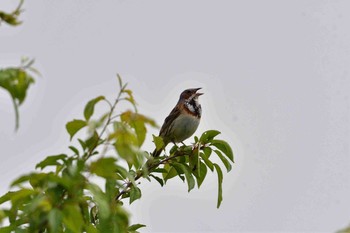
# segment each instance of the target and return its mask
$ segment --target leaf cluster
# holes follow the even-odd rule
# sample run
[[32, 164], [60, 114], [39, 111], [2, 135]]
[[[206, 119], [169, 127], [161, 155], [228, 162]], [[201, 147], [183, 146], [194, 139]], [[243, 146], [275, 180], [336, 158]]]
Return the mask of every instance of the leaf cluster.
[[20, 0], [19, 4], [15, 10], [10, 13], [7, 13], [3, 11], [0, 11], [0, 26], [2, 21], [10, 25], [11, 26], [16, 26], [22, 23], [22, 22], [18, 20], [18, 18], [22, 11], [21, 7], [22, 7], [24, 0]]
[[345, 228], [337, 231], [337, 233], [350, 233], [350, 225]]
[[[103, 96], [99, 96], [89, 101], [85, 106], [83, 113], [83, 118], [70, 121], [65, 126], [72, 142], [68, 152], [47, 157], [36, 165], [37, 171], [24, 175], [13, 181], [11, 186], [13, 190], [0, 197], [0, 220], [9, 224], [0, 228], [0, 232], [71, 232], [75, 233], [82, 232], [94, 233], [99, 232], [136, 232], [145, 225], [139, 224], [130, 224], [129, 215], [124, 206], [125, 202], [132, 203], [141, 198], [142, 192], [139, 185], [142, 178], [149, 181], [156, 180], [162, 186], [167, 184], [168, 180], [178, 177], [187, 184], [188, 191], [192, 190], [195, 186], [200, 187], [209, 171], [216, 172], [218, 179], [218, 193], [217, 208], [222, 203], [222, 185], [223, 179], [222, 164], [229, 172], [232, 168], [233, 156], [231, 148], [226, 142], [215, 138], [221, 132], [214, 130], [205, 131], [200, 137], [195, 137], [194, 145], [173, 146], [167, 155], [153, 158], [149, 152], [142, 150], [142, 146], [146, 138], [147, 127], [157, 127], [156, 122], [138, 112], [132, 92], [118, 75], [119, 85], [119, 91], [115, 100], [111, 102]], [[104, 105], [108, 110], [100, 116], [94, 116], [96, 104]], [[118, 107], [121, 101], [128, 101], [133, 110], [123, 110]], [[155, 146], [162, 144], [162, 139], [154, 136]], [[214, 155], [222, 161], [221, 165], [214, 163]], [[84, 129], [86, 138], [78, 137]]]
[[[223, 173], [220, 165], [214, 162], [212, 154], [216, 155], [225, 167], [228, 173], [232, 168], [232, 164], [234, 161], [232, 149], [226, 141], [215, 139], [215, 138], [220, 132], [216, 130], [208, 130], [202, 134], [200, 138], [196, 137], [193, 145], [183, 145], [179, 147], [175, 144], [171, 149], [169, 155], [160, 156], [159, 158], [150, 157], [143, 168], [143, 172], [139, 172], [135, 179], [136, 180], [143, 176], [149, 180], [154, 179], [162, 186], [166, 184], [168, 180], [178, 177], [183, 181], [187, 183], [188, 191], [189, 193], [195, 186], [197, 182], [198, 189], [201, 186], [208, 172], [209, 171], [217, 173], [218, 181], [218, 193], [217, 208], [220, 207], [222, 200], [222, 191]], [[155, 141], [160, 141], [163, 139], [154, 136]], [[130, 183], [131, 189], [133, 188], [132, 183]]]
[[37, 70], [31, 66], [35, 62], [27, 58], [23, 58], [20, 67], [13, 67], [2, 69], [0, 69], [0, 87], [8, 92], [11, 96], [15, 112], [16, 120], [16, 130], [19, 126], [19, 112], [18, 108], [24, 101], [26, 97], [28, 89], [29, 89], [30, 85], [34, 83], [34, 80], [30, 72], [33, 73], [39, 74]]

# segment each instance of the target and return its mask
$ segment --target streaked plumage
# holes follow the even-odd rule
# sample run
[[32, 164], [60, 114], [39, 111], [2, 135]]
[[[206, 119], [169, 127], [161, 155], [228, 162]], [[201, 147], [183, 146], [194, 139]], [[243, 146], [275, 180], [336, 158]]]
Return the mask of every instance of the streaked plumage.
[[[200, 88], [194, 88], [192, 89], [188, 89], [182, 92], [178, 102], [167, 118], [165, 120], [162, 126], [160, 131], [159, 136], [163, 138], [165, 146], [172, 141], [174, 143], [181, 142], [192, 136], [198, 127], [200, 120], [202, 111], [201, 110], [201, 106], [198, 101], [198, 97], [204, 93], [196, 93]], [[161, 150], [156, 150], [152, 153], [154, 157], [158, 157], [164, 148]]]

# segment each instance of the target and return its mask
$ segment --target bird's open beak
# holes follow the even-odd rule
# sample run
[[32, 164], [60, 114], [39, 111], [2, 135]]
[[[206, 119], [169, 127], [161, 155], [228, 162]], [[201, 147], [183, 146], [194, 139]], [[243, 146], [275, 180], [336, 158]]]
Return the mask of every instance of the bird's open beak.
[[[196, 93], [195, 95], [198, 97], [199, 96], [205, 94], [203, 93]], [[196, 91], [196, 92], [201, 89], [203, 88], [198, 88], [194, 90]]]

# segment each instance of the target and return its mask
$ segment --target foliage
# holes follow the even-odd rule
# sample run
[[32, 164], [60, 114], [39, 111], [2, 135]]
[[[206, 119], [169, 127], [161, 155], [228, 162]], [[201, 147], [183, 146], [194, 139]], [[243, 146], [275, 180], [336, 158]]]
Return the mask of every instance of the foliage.
[[[139, 184], [141, 178], [158, 181], [161, 186], [166, 184], [168, 180], [178, 177], [187, 184], [188, 191], [201, 186], [209, 170], [216, 173], [218, 177], [218, 189], [217, 208], [222, 203], [222, 187], [223, 177], [222, 166], [213, 162], [214, 154], [219, 158], [226, 169], [230, 172], [233, 161], [233, 154], [230, 146], [224, 141], [215, 139], [220, 132], [215, 130], [208, 130], [199, 137], [194, 137], [194, 145], [173, 146], [167, 155], [154, 158], [147, 152], [142, 150], [141, 147], [146, 138], [147, 126], [156, 127], [155, 121], [137, 112], [136, 104], [132, 93], [118, 75], [119, 85], [119, 92], [113, 104], [103, 96], [96, 97], [88, 102], [84, 108], [84, 119], [75, 119], [67, 123], [66, 128], [71, 140], [78, 136], [82, 130], [87, 130], [87, 139], [78, 138], [76, 144], [69, 146], [69, 152], [56, 155], [49, 156], [37, 164], [37, 171], [22, 176], [12, 182], [11, 186], [13, 190], [0, 197], [0, 219], [6, 226], [0, 227], [0, 232], [67, 232], [71, 233], [86, 232], [90, 233], [101, 232], [136, 232], [145, 225], [139, 224], [130, 225], [129, 216], [123, 205], [126, 202], [132, 203], [141, 198], [142, 194]], [[109, 110], [99, 117], [94, 117], [94, 109], [97, 104], [105, 104]], [[117, 108], [122, 101], [128, 101], [133, 110], [123, 110]], [[154, 136], [154, 141], [161, 145], [161, 138]]]
[[341, 230], [337, 231], [337, 233], [350, 233], [350, 225], [345, 228]]
[[12, 12], [11, 13], [7, 13], [3, 11], [0, 11], [0, 26], [2, 21], [10, 25], [11, 26], [16, 26], [22, 23], [17, 19], [22, 11], [21, 7], [22, 7], [24, 0], [20, 0], [19, 4], [16, 9]]
[[33, 77], [30, 74], [30, 72], [34, 73], [39, 74], [37, 70], [32, 67], [34, 60], [30, 60], [27, 58], [23, 58], [19, 67], [13, 67], [2, 69], [0, 69], [0, 87], [7, 91], [10, 95], [12, 99], [15, 111], [16, 121], [15, 129], [18, 129], [19, 125], [19, 114], [18, 107], [22, 104], [26, 97], [27, 91], [29, 87], [34, 81]]

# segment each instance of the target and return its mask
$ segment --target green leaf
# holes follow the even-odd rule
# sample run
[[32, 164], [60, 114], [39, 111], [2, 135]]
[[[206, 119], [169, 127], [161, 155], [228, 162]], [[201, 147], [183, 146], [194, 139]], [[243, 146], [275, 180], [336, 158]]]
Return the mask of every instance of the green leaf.
[[228, 173], [232, 168], [232, 165], [231, 165], [229, 160], [226, 159], [226, 157], [224, 157], [222, 153], [218, 150], [214, 150], [214, 151], [219, 157], [223, 163], [227, 170]]
[[12, 12], [11, 13], [7, 13], [2, 11], [0, 11], [0, 22], [3, 21], [7, 23], [12, 26], [16, 26], [22, 23], [22, 22], [17, 19], [22, 11], [22, 9], [21, 8], [24, 1], [25, 0], [21, 0], [19, 3], [19, 4], [16, 9]]
[[134, 130], [138, 139], [138, 144], [140, 147], [143, 143], [145, 139], [147, 130], [146, 128], [146, 124], [148, 124], [152, 126], [156, 126], [155, 121], [141, 114], [130, 111], [125, 111], [127, 112], [123, 112], [120, 117], [123, 123], [124, 122], [125, 122], [131, 126]]
[[4, 203], [10, 200], [12, 195], [13, 195], [13, 193], [15, 192], [12, 191], [8, 192], [0, 197], [0, 204]]
[[184, 164], [179, 163], [175, 162], [174, 161], [171, 165], [175, 167], [177, 170], [180, 169], [182, 170], [185, 176], [188, 186], [188, 192], [190, 192], [195, 186], [195, 181], [191, 172], [191, 171], [190, 167]]
[[194, 175], [198, 175], [199, 171], [200, 173], [200, 170], [199, 161], [200, 163], [198, 149], [196, 148], [190, 156], [188, 156], [189, 162], [189, 166], [191, 170], [194, 174]]
[[167, 183], [167, 179], [168, 180], [178, 175], [178, 174], [175, 168], [170, 166], [169, 164], [165, 164], [164, 167], [165, 170], [167, 170], [166, 174], [164, 171], [162, 175], [165, 183], [166, 181]]
[[158, 151], [163, 149], [164, 147], [164, 142], [162, 137], [158, 136], [152, 135], [153, 137], [153, 141], [156, 147], [157, 152]]
[[146, 227], [146, 225], [140, 224], [134, 224], [130, 226], [129, 226], [127, 230], [129, 231], [127, 232], [132, 232], [136, 231], [140, 228]]
[[153, 178], [162, 186], [164, 185], [164, 184], [163, 180], [159, 177], [156, 176], [152, 174], [148, 175]]
[[211, 141], [215, 137], [219, 134], [222, 133], [216, 130], [207, 130], [209, 131], [205, 131], [201, 136], [199, 140], [202, 144], [205, 144]]
[[110, 197], [109, 198], [109, 202], [110, 202], [115, 199], [115, 198], [119, 193], [120, 192], [119, 189], [120, 188], [123, 186], [119, 184], [116, 179], [110, 178], [111, 179], [106, 179], [105, 184], [105, 190], [106, 196]]
[[169, 171], [163, 168], [157, 168], [153, 170], [152, 169], [152, 173], [166, 173]]
[[223, 199], [222, 194], [222, 189], [223, 175], [222, 171], [218, 164], [214, 164], [214, 166], [218, 176], [218, 193], [217, 208], [219, 208]]
[[122, 89], [123, 85], [121, 76], [118, 74], [117, 75], [119, 86], [119, 88]]
[[133, 164], [135, 167], [139, 167], [141, 165], [142, 161], [138, 161], [140, 157], [137, 155], [140, 153], [140, 149], [138, 145], [138, 140], [136, 135], [134, 131], [131, 130], [130, 126], [129, 126], [124, 123], [119, 122], [115, 122], [114, 124], [115, 132], [109, 136], [116, 140], [115, 144], [114, 145], [116, 150], [118, 154], [121, 158], [125, 159], [129, 166], [130, 168]]
[[15, 111], [16, 127], [15, 129], [17, 130], [19, 126], [19, 110], [18, 112], [19, 105], [21, 105], [25, 99], [27, 92], [28, 89], [31, 84], [34, 83], [34, 80], [23, 68], [19, 67], [20, 68], [14, 68], [0, 69], [0, 87], [8, 91], [11, 96], [13, 104]]
[[87, 125], [87, 123], [83, 120], [74, 119], [74, 120], [67, 123], [66, 126], [67, 132], [68, 132], [70, 136], [70, 140], [72, 140], [73, 137], [76, 133]]
[[17, 204], [17, 203], [25, 201], [26, 198], [36, 194], [38, 192], [34, 191], [36, 190], [23, 188], [15, 192], [14, 193], [11, 198], [11, 200], [12, 204], [16, 206]]
[[202, 150], [207, 157], [209, 158], [212, 152], [212, 149], [209, 147], [204, 147]]
[[29, 181], [30, 178], [32, 174], [28, 174], [30, 175], [24, 175], [18, 178], [12, 182], [10, 186], [13, 187], [15, 186], [23, 183]]
[[91, 137], [86, 140], [85, 142], [85, 146], [91, 151], [96, 148], [99, 144], [99, 141], [100, 139], [98, 134], [95, 130]]
[[197, 184], [199, 189], [204, 180], [206, 176], [207, 172], [207, 166], [202, 162], [200, 162], [200, 172], [197, 178]]
[[0, 197], [0, 204], [5, 203], [3, 202], [11, 201], [13, 206], [15, 206], [20, 202], [22, 202], [26, 200], [26, 198], [31, 196], [32, 195], [36, 194], [36, 191], [32, 189], [22, 188], [24, 189], [20, 189], [17, 191], [12, 191], [8, 192], [4, 195]]
[[109, 199], [101, 189], [98, 185], [90, 183], [90, 184], [87, 185], [87, 189], [92, 193], [94, 202], [97, 204], [97, 209], [95, 212], [101, 220], [107, 219], [110, 217], [111, 213], [110, 205], [108, 201]]
[[146, 136], [146, 131], [147, 133], [146, 127], [144, 123], [144, 122], [137, 120], [136, 122], [135, 120], [131, 126], [134, 128], [137, 137], [138, 139], [138, 146], [140, 146], [144, 143]]
[[[40, 194], [38, 195], [33, 195], [29, 198], [26, 199], [28, 199], [28, 203], [25, 204], [23, 210], [24, 213], [32, 213], [39, 210], [44, 212], [47, 213], [52, 207], [51, 203], [48, 199], [44, 194]], [[26, 200], [25, 202], [27, 202]]]
[[125, 97], [125, 100], [129, 101], [135, 108], [136, 104], [136, 103], [131, 90], [129, 89], [125, 89], [122, 91], [128, 95], [128, 97]]
[[77, 182], [76, 180], [72, 180], [70, 177], [64, 176], [63, 177], [55, 174], [52, 172], [48, 172], [50, 173], [33, 173], [30, 175], [29, 182], [31, 186], [35, 189], [41, 190], [43, 189], [47, 189], [47, 188], [50, 183], [50, 187], [54, 187], [58, 185], [60, 185], [67, 189], [71, 188], [72, 183]]
[[117, 175], [117, 171], [119, 167], [116, 164], [116, 159], [111, 157], [103, 157], [94, 162], [91, 163], [90, 168], [91, 173], [95, 174], [98, 176], [105, 178], [113, 178], [115, 179]]
[[0, 223], [2, 223], [3, 219], [5, 219], [7, 215], [4, 211], [5, 210], [0, 209]]
[[145, 123], [142, 116], [137, 113], [134, 113], [130, 111], [125, 111], [127, 112], [122, 113], [120, 117], [122, 121], [128, 123], [134, 130], [136, 134], [138, 141], [138, 146], [141, 146], [143, 143], [145, 139], [146, 135], [146, 128]]
[[73, 204], [68, 204], [64, 205], [63, 210], [63, 222], [67, 228], [68, 229], [72, 232], [75, 233], [81, 233], [83, 229], [84, 223], [84, 221], [78, 204], [76, 203], [71, 203]]
[[13, 99], [17, 100], [19, 105], [22, 104], [26, 96], [27, 89], [29, 88], [30, 84], [34, 83], [34, 80], [24, 69], [20, 68], [10, 68], [6, 69], [0, 70], [0, 87], [2, 87], [9, 92]]
[[85, 151], [87, 147], [84, 141], [78, 138], [79, 139], [77, 139], [83, 150]]
[[211, 171], [215, 170], [214, 169], [213, 163], [209, 160], [209, 156], [210, 156], [212, 150], [209, 148], [211, 150], [202, 150], [206, 153], [202, 153], [201, 151], [200, 156], [203, 159], [204, 163], [208, 166]]
[[86, 105], [84, 111], [84, 116], [87, 122], [88, 120], [89, 122], [89, 120], [93, 114], [94, 112], [94, 108], [96, 104], [100, 101], [105, 99], [105, 97], [103, 96], [99, 96], [89, 101]]
[[100, 233], [93, 224], [88, 224], [88, 226], [86, 228], [86, 232], [89, 233]]
[[[14, 232], [14, 230], [18, 227], [14, 225], [9, 225], [11, 226], [4, 227], [0, 227], [0, 233], [10, 233]], [[15, 233], [17, 233], [16, 231]]]
[[42, 169], [48, 166], [52, 166], [63, 165], [57, 161], [60, 160], [62, 160], [64, 162], [67, 155], [65, 154], [58, 154], [60, 155], [55, 155], [46, 157], [44, 160], [37, 164], [35, 168], [37, 169], [38, 168]]
[[119, 176], [123, 179], [125, 179], [129, 178], [129, 174], [128, 172], [124, 167], [117, 165], [117, 172]]
[[70, 146], [69, 145], [69, 149], [71, 149], [74, 154], [79, 156], [79, 151], [76, 147]]
[[56, 208], [54, 208], [49, 212], [48, 217], [49, 228], [51, 233], [57, 233], [62, 232], [62, 230], [61, 225], [63, 216], [62, 212], [58, 209]]
[[132, 185], [130, 189], [130, 195], [129, 204], [130, 204], [136, 200], [141, 198], [141, 190], [137, 187], [133, 185]]
[[199, 140], [197, 136], [194, 136], [195, 143], [197, 143]]
[[222, 140], [212, 140], [211, 145], [215, 146], [217, 148], [221, 151], [233, 162], [234, 162], [234, 160], [233, 153], [231, 148], [227, 142]]

